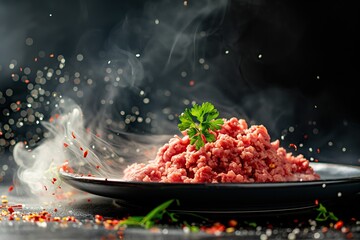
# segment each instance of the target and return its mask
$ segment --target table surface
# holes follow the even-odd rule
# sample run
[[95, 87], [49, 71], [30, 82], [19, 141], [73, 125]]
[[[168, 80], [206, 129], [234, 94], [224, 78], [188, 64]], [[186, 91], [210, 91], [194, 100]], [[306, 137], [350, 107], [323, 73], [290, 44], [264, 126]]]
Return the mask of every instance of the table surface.
[[[0, 190], [2, 197], [2, 206], [0, 218], [0, 239], [125, 239], [256, 239], [360, 239], [360, 194], [348, 199], [327, 206], [345, 225], [337, 230], [333, 225], [337, 221], [315, 221], [318, 212], [315, 208], [304, 211], [249, 215], [237, 214], [215, 214], [203, 215], [210, 220], [205, 222], [192, 219], [186, 219], [193, 222], [198, 226], [202, 225], [204, 229], [198, 232], [192, 232], [180, 225], [159, 225], [154, 228], [148, 229], [137, 227], [131, 227], [116, 229], [106, 224], [106, 220], [119, 220], [129, 215], [145, 215], [148, 211], [130, 209], [118, 205], [115, 200], [86, 193], [80, 193], [75, 202], [67, 203], [56, 201], [50, 202], [18, 195], [15, 191], [9, 192], [8, 186], [1, 185]], [[53, 218], [58, 217], [61, 221], [41, 221], [33, 218], [45, 211]], [[216, 221], [225, 226], [225, 231], [219, 232], [210, 232]], [[9, 205], [17, 213], [18, 219], [9, 219]], [[229, 224], [229, 220], [235, 220], [238, 224], [232, 228]], [[63, 220], [72, 217], [77, 221]], [[105, 221], [96, 216], [104, 217]]]

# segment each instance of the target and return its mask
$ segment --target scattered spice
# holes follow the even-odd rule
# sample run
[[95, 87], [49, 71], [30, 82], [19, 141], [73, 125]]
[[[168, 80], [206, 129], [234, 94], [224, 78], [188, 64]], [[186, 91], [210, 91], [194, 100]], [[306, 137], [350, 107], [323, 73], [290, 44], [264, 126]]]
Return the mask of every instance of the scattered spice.
[[12, 184], [11, 186], [9, 186], [8, 190], [9, 192], [13, 191], [14, 187]]
[[88, 154], [88, 150], [86, 150], [85, 152], [84, 150], [83, 157], [86, 158]]

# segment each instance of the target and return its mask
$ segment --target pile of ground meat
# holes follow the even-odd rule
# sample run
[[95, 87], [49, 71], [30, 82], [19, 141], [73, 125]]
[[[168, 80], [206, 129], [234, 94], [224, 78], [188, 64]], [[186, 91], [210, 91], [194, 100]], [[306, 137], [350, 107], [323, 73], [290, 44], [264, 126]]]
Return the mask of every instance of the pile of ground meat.
[[244, 119], [231, 118], [230, 120], [224, 119], [224, 123], [221, 129], [216, 131], [212, 132], [216, 137], [216, 141], [204, 143], [206, 145], [198, 150], [191, 143], [185, 131], [183, 137], [175, 136], [166, 144], [160, 148], [155, 159], [145, 163], [135, 163], [127, 167], [124, 171], [124, 175], [123, 180], [129, 181], [183, 183], [218, 183], [241, 182], [272, 182], [295, 181], [303, 181], [316, 180], [320, 178], [309, 165], [309, 161], [302, 155], [294, 156], [283, 148], [279, 146], [279, 140], [271, 142], [266, 128], [262, 125], [254, 125], [249, 127]]

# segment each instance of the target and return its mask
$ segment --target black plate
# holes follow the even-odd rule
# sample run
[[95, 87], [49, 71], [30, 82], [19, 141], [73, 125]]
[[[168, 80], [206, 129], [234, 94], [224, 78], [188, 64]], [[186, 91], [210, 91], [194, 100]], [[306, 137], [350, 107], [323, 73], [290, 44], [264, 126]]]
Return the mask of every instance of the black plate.
[[119, 203], [132, 206], [153, 207], [167, 200], [174, 198], [180, 200], [180, 205], [175, 209], [183, 211], [216, 213], [239, 212], [246, 212], [251, 213], [296, 210], [311, 208], [315, 206], [315, 201], [323, 202], [334, 202], [360, 193], [360, 167], [356, 166], [327, 163], [311, 163], [311, 165], [317, 173], [321, 176], [321, 180], [315, 181], [291, 182], [263, 183], [238, 183], [212, 184], [206, 183], [202, 184], [168, 183], [130, 182], [115, 179], [110, 179], [94, 177], [81, 176], [60, 171], [60, 176], [62, 180], [76, 188], [90, 193], [111, 198], [116, 199]]

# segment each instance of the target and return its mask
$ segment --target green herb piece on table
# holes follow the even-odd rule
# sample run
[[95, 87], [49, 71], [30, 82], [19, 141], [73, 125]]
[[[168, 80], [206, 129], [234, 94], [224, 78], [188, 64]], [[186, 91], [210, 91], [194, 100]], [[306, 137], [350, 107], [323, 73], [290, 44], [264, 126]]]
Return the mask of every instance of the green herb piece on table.
[[[167, 209], [175, 200], [171, 199], [161, 204], [149, 212], [147, 215], [143, 216], [131, 216], [124, 220], [120, 221], [119, 226], [139, 226], [148, 229], [152, 227], [157, 223], [164, 219], [165, 215], [166, 216], [172, 221], [170, 222], [177, 222], [178, 220], [174, 213], [167, 211]], [[180, 204], [179, 203], [176, 199], [177, 204]]]
[[318, 221], [325, 221], [329, 219], [336, 221], [338, 221], [338, 218], [335, 216], [333, 212], [330, 212], [320, 203], [318, 208], [316, 209], [319, 213], [315, 220]]
[[214, 131], [220, 129], [224, 121], [221, 119], [217, 119], [219, 113], [211, 103], [205, 101], [201, 106], [195, 103], [191, 109], [186, 108], [184, 112], [179, 117], [180, 122], [178, 125], [179, 131], [186, 131], [190, 139], [190, 144], [194, 145], [198, 151], [207, 142], [212, 142], [216, 140], [214, 134], [210, 132], [210, 130]]

